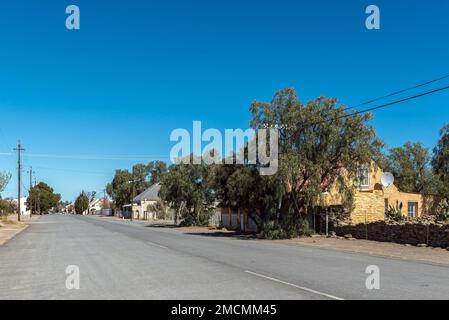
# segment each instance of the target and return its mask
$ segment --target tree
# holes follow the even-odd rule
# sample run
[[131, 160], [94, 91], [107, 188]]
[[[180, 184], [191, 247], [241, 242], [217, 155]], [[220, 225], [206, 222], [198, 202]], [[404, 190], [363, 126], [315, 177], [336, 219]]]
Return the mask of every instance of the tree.
[[12, 214], [14, 213], [16, 209], [16, 205], [12, 202], [7, 200], [0, 199], [0, 216], [2, 216]]
[[159, 193], [160, 197], [174, 209], [175, 213], [175, 224], [178, 224], [178, 217], [182, 218], [185, 225], [203, 225], [208, 223], [214, 200], [214, 194], [208, 183], [208, 167], [203, 162], [201, 165], [179, 164], [172, 165], [167, 173], [163, 177], [161, 183], [161, 188]]
[[151, 185], [160, 182], [163, 176], [167, 171], [167, 166], [165, 162], [157, 160], [158, 161], [153, 161], [148, 164], [147, 168], [150, 176], [149, 181]]
[[432, 171], [430, 165], [430, 157], [429, 150], [420, 143], [415, 143], [407, 142], [404, 146], [391, 149], [386, 158], [386, 165], [385, 170], [389, 171], [394, 175], [396, 184], [401, 191], [408, 192], [412, 192], [426, 194], [437, 194], [437, 180], [436, 176]]
[[37, 205], [37, 207], [40, 211], [38, 212], [45, 212], [59, 205], [61, 199], [61, 195], [54, 192], [54, 189], [45, 183], [41, 182], [35, 186], [31, 188], [27, 201], [28, 208], [30, 208], [30, 200], [32, 200], [32, 204]]
[[117, 208], [121, 208], [126, 204], [130, 203], [132, 195], [132, 189], [131, 185], [128, 181], [132, 181], [132, 174], [127, 170], [116, 170], [113, 181], [106, 186], [106, 190], [108, 194], [114, 201]]
[[153, 184], [161, 181], [162, 176], [167, 172], [166, 164], [162, 161], [157, 161], [151, 162], [148, 165], [140, 164], [133, 165], [131, 173], [127, 170], [117, 170], [113, 179], [114, 180], [105, 187], [108, 194], [114, 201], [116, 207], [119, 208], [131, 202], [132, 198], [143, 192]]
[[75, 206], [75, 210], [76, 214], [81, 215], [82, 215], [84, 211], [88, 210], [89, 206], [89, 199], [88, 194], [84, 191], [83, 190], [77, 198], [76, 198], [74, 206]]
[[440, 138], [437, 145], [434, 149], [434, 153], [432, 161], [432, 164], [434, 171], [439, 177], [442, 184], [440, 191], [440, 194], [446, 198], [449, 198], [449, 136], [449, 124], [443, 127], [440, 132]]
[[147, 165], [141, 164], [137, 164], [133, 166], [132, 171], [132, 183], [131, 187], [134, 188], [132, 196], [133, 197], [145, 191], [150, 185], [149, 180], [148, 182], [147, 178], [149, 174], [149, 169]]
[[209, 182], [220, 205], [223, 208], [241, 209], [248, 214], [260, 228], [264, 222], [272, 219], [276, 219], [277, 205], [279, 192], [279, 181], [277, 181], [277, 176], [261, 176], [256, 166], [252, 165], [243, 165], [235, 164], [233, 165], [212, 165], [210, 171]]
[[1, 173], [0, 171], [0, 200], [1, 198], [1, 192], [3, 192], [9, 182], [11, 178], [11, 174], [5, 172]]
[[[350, 181], [357, 181], [360, 166], [380, 158], [380, 150], [383, 144], [376, 136], [374, 129], [366, 123], [373, 117], [370, 113], [357, 114], [338, 104], [336, 99], [320, 97], [303, 105], [299, 100], [294, 89], [287, 88], [276, 93], [271, 103], [255, 102], [249, 107], [253, 117], [251, 125], [254, 129], [273, 128], [279, 128], [279, 167], [277, 178], [279, 182], [278, 197], [278, 219], [283, 222], [284, 229], [294, 224], [298, 229], [306, 214], [319, 204], [323, 193], [334, 187], [344, 196], [345, 203], [349, 205], [352, 199], [354, 186]], [[260, 186], [254, 185], [254, 190]]]

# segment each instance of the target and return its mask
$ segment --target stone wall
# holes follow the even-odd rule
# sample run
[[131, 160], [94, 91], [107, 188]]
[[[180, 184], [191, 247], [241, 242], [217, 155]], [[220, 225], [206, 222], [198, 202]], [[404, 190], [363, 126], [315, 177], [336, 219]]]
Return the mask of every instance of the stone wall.
[[381, 191], [376, 190], [372, 191], [366, 191], [368, 192], [359, 191], [355, 194], [354, 201], [353, 206], [354, 204], [353, 210], [351, 214], [351, 220], [353, 224], [365, 223], [376, 222], [374, 221], [384, 220], [385, 216], [385, 205], [383, 195]]
[[351, 236], [357, 239], [364, 239], [376, 241], [415, 245], [427, 245], [433, 247], [449, 248], [449, 225], [444, 223], [414, 222], [393, 222], [379, 221], [376, 222], [365, 224], [338, 226], [334, 226], [333, 229], [337, 236]]

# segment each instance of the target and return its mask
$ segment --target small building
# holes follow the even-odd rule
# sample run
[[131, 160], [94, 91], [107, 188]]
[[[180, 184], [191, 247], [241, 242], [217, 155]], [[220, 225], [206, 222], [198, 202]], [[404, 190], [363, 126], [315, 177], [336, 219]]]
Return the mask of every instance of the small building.
[[[26, 201], [27, 203], [27, 197], [21, 197], [20, 200], [20, 212], [21, 216], [30, 216], [31, 213], [30, 210], [27, 210], [27, 206]], [[16, 207], [16, 214], [17, 212], [18, 199], [16, 198], [11, 201]]]
[[[381, 180], [383, 174], [383, 170], [373, 162], [370, 166], [361, 167], [359, 171], [359, 180], [358, 184], [354, 184], [354, 198], [353, 207], [350, 216], [351, 223], [356, 224], [363, 223], [367, 223], [385, 220], [386, 214], [389, 209], [393, 208], [399, 211], [402, 207], [402, 215], [412, 218], [416, 218], [437, 213], [439, 202], [438, 197], [416, 193], [411, 193], [403, 192], [394, 184], [388, 187], [383, 186]], [[341, 205], [341, 197], [336, 190], [332, 190], [326, 194], [325, 205]]]
[[155, 208], [161, 203], [161, 199], [159, 196], [159, 192], [161, 187], [159, 183], [156, 183], [134, 198], [132, 204], [128, 204], [123, 207], [123, 217], [129, 219], [132, 213], [132, 218], [138, 220], [151, 220], [158, 219], [158, 210]]
[[83, 212], [83, 215], [94, 214], [101, 212], [104, 203], [104, 199], [95, 199], [91, 201], [88, 206], [88, 209]]

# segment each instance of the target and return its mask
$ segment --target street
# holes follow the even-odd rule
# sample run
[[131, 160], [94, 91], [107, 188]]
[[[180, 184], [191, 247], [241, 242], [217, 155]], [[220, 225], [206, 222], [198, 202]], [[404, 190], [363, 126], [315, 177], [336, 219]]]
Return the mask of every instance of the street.
[[[299, 246], [293, 246], [271, 242], [184, 234], [171, 228], [149, 227], [142, 224], [93, 216], [49, 215], [31, 223], [29, 228], [0, 248], [0, 299], [239, 299], [447, 299], [449, 295], [449, 267]], [[364, 272], [370, 264], [380, 268], [380, 290], [367, 290], [365, 283], [368, 275]], [[80, 290], [70, 290], [66, 288], [66, 268], [70, 265], [78, 266], [80, 271]]]

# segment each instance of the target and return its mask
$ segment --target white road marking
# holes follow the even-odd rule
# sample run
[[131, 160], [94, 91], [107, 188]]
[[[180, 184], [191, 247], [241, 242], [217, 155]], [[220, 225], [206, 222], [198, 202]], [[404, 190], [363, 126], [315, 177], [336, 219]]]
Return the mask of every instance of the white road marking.
[[160, 245], [156, 243], [154, 243], [150, 241], [146, 241], [147, 244], [153, 246], [158, 247], [164, 249], [169, 249], [168, 247], [161, 245]]
[[311, 289], [304, 287], [300, 286], [287, 282], [274, 278], [257, 273], [250, 271], [246, 270], [245, 273], [246, 273], [259, 277], [266, 279], [283, 284], [297, 288], [302, 290], [305, 291], [319, 295], [332, 299], [337, 300], [343, 300], [345, 299], [341, 298], [328, 294]]

